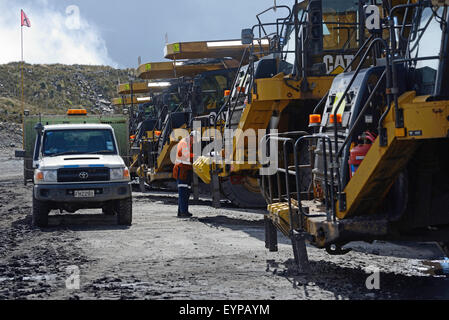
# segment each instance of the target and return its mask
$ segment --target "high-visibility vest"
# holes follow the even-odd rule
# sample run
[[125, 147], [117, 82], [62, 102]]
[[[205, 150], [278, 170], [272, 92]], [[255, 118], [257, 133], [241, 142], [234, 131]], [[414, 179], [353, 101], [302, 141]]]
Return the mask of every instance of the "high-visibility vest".
[[181, 140], [178, 144], [177, 148], [176, 161], [173, 171], [173, 176], [175, 179], [186, 180], [190, 171], [192, 170], [193, 166], [192, 167], [193, 161], [193, 154], [191, 151], [190, 144], [188, 138]]
[[190, 139], [184, 138], [186, 139], [183, 139], [178, 143], [177, 150], [176, 164], [192, 165], [193, 163], [193, 154], [191, 151], [190, 143]]

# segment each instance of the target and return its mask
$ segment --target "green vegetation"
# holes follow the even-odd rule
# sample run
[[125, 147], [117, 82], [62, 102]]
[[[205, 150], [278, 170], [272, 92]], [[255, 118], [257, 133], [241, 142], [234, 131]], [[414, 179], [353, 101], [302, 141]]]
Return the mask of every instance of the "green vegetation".
[[[24, 71], [24, 83], [25, 109], [30, 110], [31, 115], [41, 112], [47, 114], [64, 114], [68, 108], [84, 107], [91, 113], [114, 112], [109, 106], [111, 99], [117, 96], [116, 89], [118, 81], [127, 83], [131, 69], [119, 70], [104, 66], [62, 65], [58, 64], [52, 65], [35, 65], [25, 64]], [[11, 121], [16, 122], [20, 121], [21, 108], [21, 75], [19, 62], [4, 65], [0, 65], [0, 121]]]

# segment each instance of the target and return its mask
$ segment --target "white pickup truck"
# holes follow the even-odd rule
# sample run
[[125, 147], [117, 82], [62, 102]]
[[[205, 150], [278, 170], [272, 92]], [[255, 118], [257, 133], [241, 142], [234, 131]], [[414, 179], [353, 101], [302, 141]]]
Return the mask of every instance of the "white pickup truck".
[[129, 171], [119, 153], [119, 149], [113, 128], [106, 124], [60, 124], [58, 125], [36, 126], [37, 133], [34, 162], [33, 225], [45, 228], [48, 224], [48, 215], [51, 210], [62, 210], [72, 213], [82, 209], [102, 209], [104, 214], [117, 216], [117, 224], [128, 226], [132, 224], [132, 196]]

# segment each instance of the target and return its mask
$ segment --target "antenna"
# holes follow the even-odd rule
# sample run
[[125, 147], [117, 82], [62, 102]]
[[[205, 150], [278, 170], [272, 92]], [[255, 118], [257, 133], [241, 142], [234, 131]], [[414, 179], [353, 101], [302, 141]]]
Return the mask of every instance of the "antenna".
[[168, 44], [168, 33], [165, 33], [165, 44]]
[[138, 59], [138, 68], [142, 63], [141, 64], [142, 61], [141, 56], [139, 56]]
[[277, 10], [277, 0], [274, 0], [274, 4], [273, 9], [276, 13]]

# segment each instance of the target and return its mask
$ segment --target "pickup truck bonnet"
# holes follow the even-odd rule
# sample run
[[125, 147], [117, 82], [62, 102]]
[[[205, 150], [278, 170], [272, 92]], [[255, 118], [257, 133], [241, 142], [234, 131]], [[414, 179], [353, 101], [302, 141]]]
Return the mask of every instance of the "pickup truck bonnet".
[[117, 155], [95, 155], [89, 154], [85, 155], [81, 154], [77, 155], [50, 157], [46, 157], [42, 158], [39, 162], [39, 169], [56, 169], [65, 168], [88, 167], [97, 167], [120, 168], [125, 167], [125, 163], [121, 157]]

